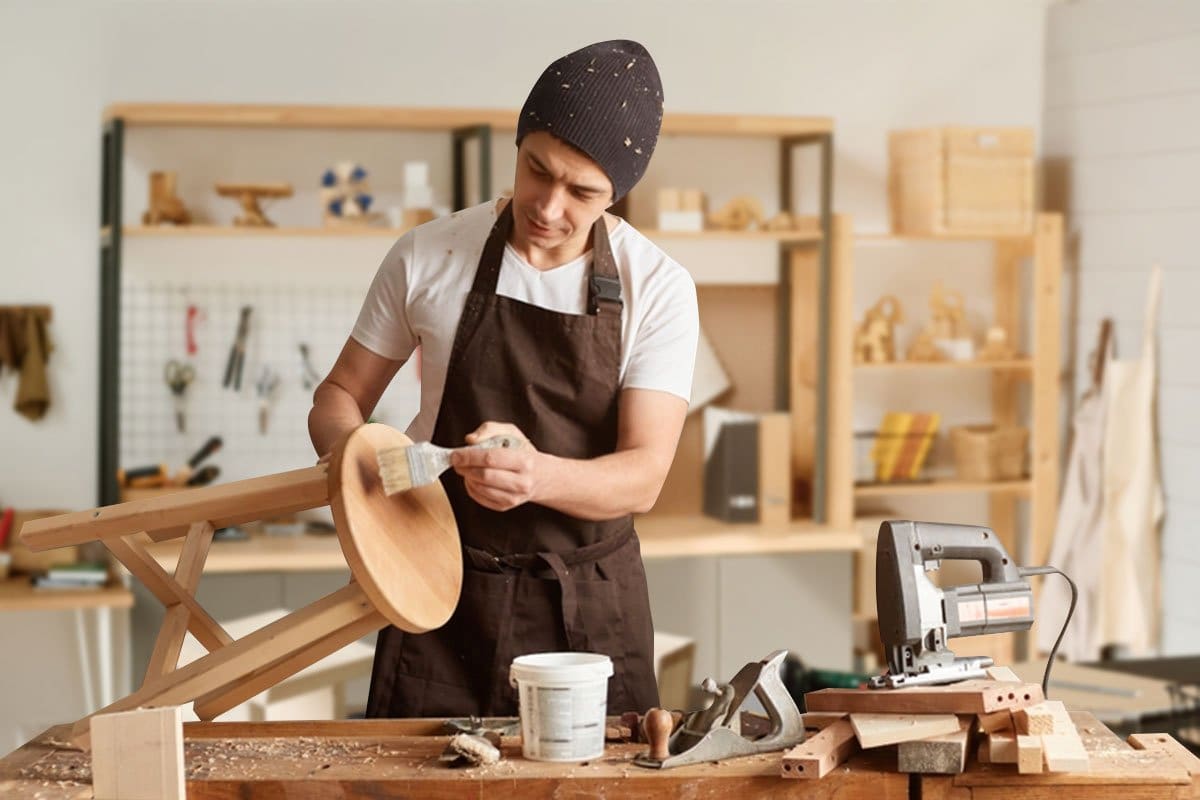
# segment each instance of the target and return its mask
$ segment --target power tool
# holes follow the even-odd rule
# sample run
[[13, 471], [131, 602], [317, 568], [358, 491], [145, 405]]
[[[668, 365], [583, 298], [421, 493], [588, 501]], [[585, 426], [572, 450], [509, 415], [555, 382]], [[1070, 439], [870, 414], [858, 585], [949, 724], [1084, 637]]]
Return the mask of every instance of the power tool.
[[[990, 657], [957, 657], [947, 646], [948, 638], [1026, 630], [1034, 623], [1033, 602], [1028, 576], [1060, 571], [1051, 567], [1018, 568], [995, 533], [987, 527], [891, 519], [881, 524], [877, 539], [876, 584], [879, 635], [887, 657], [889, 673], [872, 678], [868, 685], [877, 689], [943, 684], [985, 676], [985, 669], [994, 663]], [[940, 588], [926, 575], [947, 560], [977, 561], [983, 570], [981, 583]]]

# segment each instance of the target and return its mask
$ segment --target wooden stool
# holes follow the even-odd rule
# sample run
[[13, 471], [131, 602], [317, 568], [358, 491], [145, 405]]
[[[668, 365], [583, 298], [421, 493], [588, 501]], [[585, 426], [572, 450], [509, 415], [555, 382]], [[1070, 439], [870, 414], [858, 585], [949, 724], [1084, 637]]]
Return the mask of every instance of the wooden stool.
[[[34, 551], [100, 540], [168, 609], [140, 689], [96, 713], [191, 703], [198, 717], [208, 721], [355, 640], [391, 624], [415, 634], [439, 627], [448, 620], [457, 603], [462, 581], [461, 549], [453, 511], [439, 482], [388, 497], [382, 490], [376, 459], [377, 449], [411, 444], [407, 436], [385, 425], [369, 424], [356, 429], [334, 452], [329, 463], [273, 475], [31, 521], [22, 528], [21, 539]], [[236, 641], [196, 602], [194, 595], [215, 529], [326, 505], [331, 504], [340, 544], [353, 576], [347, 586]], [[144, 549], [145, 542], [187, 536], [172, 577]], [[176, 668], [182, 643], [188, 630], [210, 652], [182, 668]], [[89, 717], [74, 724], [72, 739], [86, 748]]]

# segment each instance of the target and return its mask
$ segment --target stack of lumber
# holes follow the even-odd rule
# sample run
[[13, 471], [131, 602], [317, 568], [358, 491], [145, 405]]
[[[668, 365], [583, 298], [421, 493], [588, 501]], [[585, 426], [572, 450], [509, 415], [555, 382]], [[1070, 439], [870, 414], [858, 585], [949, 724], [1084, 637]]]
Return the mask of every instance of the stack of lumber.
[[924, 774], [962, 774], [972, 754], [984, 763], [1011, 764], [1021, 773], [1088, 771], [1088, 758], [1078, 733], [1062, 703], [1045, 700], [1040, 685], [1021, 682], [1007, 667], [989, 669], [988, 679], [970, 680], [946, 686], [914, 687], [894, 690], [828, 689], [806, 694], [805, 727], [816, 732], [783, 755], [781, 771], [786, 778], [820, 779], [862, 749], [896, 746], [898, 772]]

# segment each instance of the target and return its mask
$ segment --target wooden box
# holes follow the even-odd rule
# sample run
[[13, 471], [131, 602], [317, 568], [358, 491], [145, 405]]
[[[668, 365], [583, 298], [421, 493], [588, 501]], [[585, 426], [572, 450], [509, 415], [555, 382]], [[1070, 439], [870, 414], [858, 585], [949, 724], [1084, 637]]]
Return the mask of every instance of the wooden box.
[[983, 481], [1016, 480], [1024, 476], [1028, 435], [1028, 431], [1025, 427], [981, 425], [956, 427], [951, 430], [956, 476], [963, 481]]
[[1032, 232], [1034, 212], [1034, 136], [1032, 128], [993, 128], [947, 127], [892, 131], [889, 135], [889, 203], [893, 233], [905, 235], [978, 235], [987, 236], [1026, 235]]

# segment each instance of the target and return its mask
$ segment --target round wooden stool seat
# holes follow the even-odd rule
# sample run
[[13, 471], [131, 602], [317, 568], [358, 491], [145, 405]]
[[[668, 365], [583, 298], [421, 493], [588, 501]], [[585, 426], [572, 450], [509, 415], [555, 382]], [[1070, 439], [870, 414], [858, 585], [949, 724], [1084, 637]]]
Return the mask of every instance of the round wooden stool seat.
[[403, 631], [418, 633], [438, 628], [448, 620], [457, 605], [462, 581], [462, 557], [459, 536], [452, 508], [439, 481], [387, 497], [382, 488], [376, 454], [381, 449], [412, 444], [406, 435], [383, 424], [366, 424], [355, 430], [334, 454], [329, 465], [329, 498], [341, 547], [353, 575], [376, 610]]

